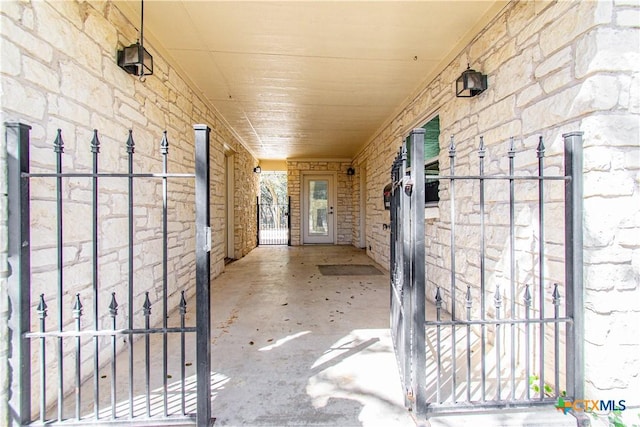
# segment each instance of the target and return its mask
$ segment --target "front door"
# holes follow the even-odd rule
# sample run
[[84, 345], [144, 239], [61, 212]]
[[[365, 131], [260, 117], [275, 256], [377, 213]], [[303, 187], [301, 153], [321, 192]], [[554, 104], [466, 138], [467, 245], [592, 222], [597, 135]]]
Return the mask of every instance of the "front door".
[[305, 175], [303, 178], [303, 213], [302, 217], [303, 223], [303, 244], [331, 244], [335, 243], [335, 212], [334, 185], [335, 179], [334, 175]]

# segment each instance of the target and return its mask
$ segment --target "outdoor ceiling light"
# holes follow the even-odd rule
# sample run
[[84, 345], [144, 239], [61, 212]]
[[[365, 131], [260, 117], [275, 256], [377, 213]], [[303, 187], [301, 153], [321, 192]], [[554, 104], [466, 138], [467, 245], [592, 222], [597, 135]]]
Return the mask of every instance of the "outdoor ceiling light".
[[472, 69], [471, 70], [468, 64], [468, 67], [456, 81], [456, 97], [473, 97], [481, 93], [487, 89], [487, 76], [479, 72]]
[[118, 60], [118, 65], [128, 73], [139, 76], [142, 81], [144, 76], [153, 74], [153, 58], [144, 47], [143, 33], [144, 13], [144, 0], [141, 0], [141, 14], [140, 35], [139, 40], [135, 43], [118, 51], [117, 62]]
[[255, 167], [254, 166], [253, 171], [256, 173], [260, 174], [261, 172], [261, 167], [259, 165]]

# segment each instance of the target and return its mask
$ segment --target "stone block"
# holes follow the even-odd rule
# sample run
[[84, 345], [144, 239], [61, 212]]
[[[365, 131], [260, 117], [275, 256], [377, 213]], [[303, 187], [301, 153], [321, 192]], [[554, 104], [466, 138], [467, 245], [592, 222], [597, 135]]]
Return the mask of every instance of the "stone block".
[[596, 28], [577, 41], [575, 55], [576, 59], [575, 70], [576, 78], [580, 79], [595, 72], [609, 72], [628, 71], [633, 72], [637, 71], [637, 65], [640, 61], [640, 41], [638, 37], [637, 30], [629, 29], [607, 28]]
[[61, 61], [60, 67], [61, 81], [61, 92], [74, 100], [106, 115], [112, 115], [114, 102], [112, 93], [109, 87], [105, 85], [99, 78], [71, 61]]
[[580, 86], [574, 86], [543, 99], [536, 103], [524, 109], [522, 113], [523, 131], [526, 135], [565, 121], [568, 114], [572, 114], [574, 109], [573, 104], [580, 91]]
[[516, 107], [521, 108], [529, 105], [533, 102], [539, 99], [543, 94], [540, 84], [536, 82], [530, 86], [523, 88], [521, 92], [517, 94]]
[[3, 15], [0, 15], [0, 32], [17, 45], [24, 49], [36, 58], [43, 60], [43, 62], [48, 63], [52, 60], [53, 50], [51, 46], [46, 42], [19, 27], [7, 17]]
[[116, 50], [118, 39], [117, 30], [110, 24], [101, 11], [90, 7], [86, 7], [83, 29], [90, 38], [98, 43], [103, 50], [113, 56], [113, 55]]
[[601, 110], [610, 110], [618, 104], [621, 89], [619, 81], [617, 77], [608, 75], [592, 75], [583, 82], [581, 89], [575, 101], [574, 108], [576, 113], [583, 113]]
[[[82, 29], [84, 21], [84, 11], [81, 10], [81, 5], [77, 2], [73, 1], [66, 1], [64, 2], [52, 2], [50, 6], [59, 13], [63, 19], [57, 18], [59, 21], [66, 22], [74, 26], [78, 29]], [[50, 14], [52, 12], [46, 11]], [[36, 9], [37, 13], [39, 11]]]
[[498, 99], [504, 98], [512, 94], [520, 92], [524, 88], [530, 86], [533, 82], [533, 65], [531, 59], [531, 51], [528, 49], [521, 54], [509, 60], [500, 66], [495, 73], [495, 81], [500, 83], [495, 85], [496, 97]]
[[4, 38], [0, 38], [0, 51], [2, 51], [2, 56], [0, 59], [0, 66], [2, 73], [12, 76], [18, 76], [21, 72], [21, 53], [19, 48], [15, 44]]
[[77, 8], [77, 3], [73, 2], [54, 2], [50, 3], [38, 2], [33, 4], [34, 10], [36, 15], [37, 29], [38, 36], [45, 40], [53, 46], [61, 51], [72, 55], [78, 62], [91, 69], [101, 69], [101, 50], [96, 42], [94, 41], [81, 30], [82, 26], [78, 27], [71, 25], [69, 21], [65, 19], [61, 19], [61, 15], [51, 8], [61, 3], [75, 5]]
[[620, 9], [616, 10], [615, 17], [615, 23], [619, 26], [640, 28], [640, 9]]
[[28, 86], [23, 85], [18, 81], [13, 80], [9, 78], [2, 78], [2, 91], [0, 94], [0, 104], [6, 110], [15, 112], [37, 121], [43, 120], [47, 106], [45, 95], [40, 91]]
[[620, 202], [626, 204], [625, 198], [632, 195], [636, 188], [633, 176], [623, 171], [607, 172], [601, 172], [593, 171], [585, 174], [584, 181], [584, 192], [585, 198], [592, 197], [613, 197], [624, 196]]
[[586, 146], [628, 147], [627, 154], [635, 153], [640, 143], [640, 124], [635, 116], [620, 114], [598, 114], [583, 118], [581, 127], [585, 134], [584, 142]]
[[552, 74], [547, 76], [542, 82], [542, 86], [545, 93], [550, 94], [558, 90], [568, 86], [574, 82], [574, 79], [570, 68], [564, 68]]
[[470, 63], [471, 63], [484, 56], [498, 45], [504, 43], [504, 39], [507, 35], [507, 16], [503, 14], [498, 16], [491, 26], [484, 31], [471, 45], [469, 51]]
[[[575, 9], [570, 13], [565, 13], [556, 17], [552, 25], [546, 27], [540, 31], [540, 47], [544, 55], [547, 56], [568, 45], [575, 41], [578, 37], [597, 25], [611, 19], [611, 5], [603, 5], [610, 2], [582, 2], [574, 5]], [[553, 10], [558, 8], [546, 9]]]
[[134, 122], [139, 124], [143, 126], [146, 126], [148, 120], [146, 116], [137, 109], [133, 107], [128, 104], [123, 103], [119, 105], [117, 112], [118, 116], [122, 121], [124, 123], [130, 122]]

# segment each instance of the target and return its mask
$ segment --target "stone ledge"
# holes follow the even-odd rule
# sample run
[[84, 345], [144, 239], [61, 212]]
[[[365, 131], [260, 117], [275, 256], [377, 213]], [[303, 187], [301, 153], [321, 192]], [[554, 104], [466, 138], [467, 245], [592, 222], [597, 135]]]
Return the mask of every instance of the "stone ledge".
[[545, 407], [518, 409], [503, 409], [480, 413], [463, 413], [447, 415], [434, 416], [425, 421], [418, 421], [417, 425], [421, 427], [475, 427], [480, 426], [503, 427], [573, 427], [577, 426], [577, 419], [570, 415], [565, 415], [556, 410], [553, 406]]

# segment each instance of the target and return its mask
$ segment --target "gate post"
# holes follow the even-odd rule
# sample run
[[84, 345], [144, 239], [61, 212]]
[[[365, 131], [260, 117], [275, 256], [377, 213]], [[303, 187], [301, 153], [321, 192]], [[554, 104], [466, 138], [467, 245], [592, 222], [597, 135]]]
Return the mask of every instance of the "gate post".
[[29, 422], [31, 415], [31, 374], [30, 339], [23, 337], [30, 329], [30, 199], [29, 179], [22, 179], [22, 173], [29, 173], [29, 152], [30, 126], [20, 123], [5, 123], [7, 157], [8, 227], [8, 277], [7, 286], [9, 301], [9, 309], [8, 330], [10, 342], [9, 357], [9, 382], [8, 399], [9, 421], [10, 425], [21, 425]]
[[566, 316], [574, 320], [567, 324], [567, 393], [575, 400], [584, 399], [584, 315], [583, 262], [583, 132], [573, 132], [562, 135], [564, 139], [565, 175], [570, 178], [565, 183], [565, 250]]
[[195, 188], [196, 220], [196, 351], [197, 405], [196, 424], [200, 427], [210, 426], [211, 416], [211, 372], [210, 319], [210, 262], [211, 240], [210, 215], [210, 145], [210, 128], [205, 125], [198, 124], [193, 126], [195, 131], [195, 171], [196, 175]]
[[288, 196], [287, 213], [287, 230], [288, 234], [287, 241], [287, 246], [291, 246], [291, 217], [290, 213], [291, 209], [291, 196]]
[[402, 336], [401, 363], [403, 363], [403, 385], [405, 389], [405, 406], [413, 408], [412, 399], [415, 403], [415, 392], [413, 385], [411, 373], [412, 353], [411, 343], [413, 332], [413, 305], [411, 301], [413, 297], [411, 284], [412, 279], [411, 226], [410, 198], [405, 192], [405, 185], [407, 182], [407, 166], [410, 153], [407, 152], [408, 147], [404, 144], [401, 154], [401, 159], [399, 177], [400, 177], [398, 193], [399, 193], [398, 199], [400, 212], [400, 218], [396, 218], [400, 221], [401, 255], [401, 275], [400, 298], [402, 309]]
[[425, 310], [425, 190], [424, 157], [424, 145], [425, 129], [417, 128], [412, 131], [410, 136], [411, 146], [411, 181], [413, 185], [411, 193], [411, 226], [412, 290], [412, 315], [411, 319], [413, 323], [412, 332], [412, 383], [414, 391], [416, 413], [417, 417], [425, 417], [427, 408], [426, 395], [426, 385]]

